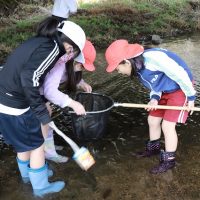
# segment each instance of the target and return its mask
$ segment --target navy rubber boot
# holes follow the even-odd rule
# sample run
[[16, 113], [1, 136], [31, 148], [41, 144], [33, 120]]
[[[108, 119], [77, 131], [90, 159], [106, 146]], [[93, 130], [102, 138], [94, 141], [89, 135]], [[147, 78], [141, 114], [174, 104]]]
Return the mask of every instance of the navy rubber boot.
[[33, 192], [35, 196], [39, 197], [43, 197], [45, 195], [50, 193], [54, 193], [59, 192], [64, 188], [65, 184], [63, 181], [58, 181], [50, 183], [48, 181], [48, 171], [46, 163], [44, 166], [38, 169], [34, 169], [30, 168], [28, 170], [31, 183], [33, 188]]
[[136, 155], [138, 157], [151, 157], [151, 156], [160, 154], [160, 150], [161, 146], [160, 143], [160, 139], [156, 139], [158, 140], [154, 140], [152, 141], [148, 140], [146, 143], [145, 150], [142, 152], [137, 152]]
[[160, 164], [152, 168], [150, 171], [151, 174], [158, 174], [166, 172], [166, 171], [175, 167], [175, 152], [165, 152], [163, 149], [160, 154]]
[[[30, 181], [29, 175], [28, 172], [28, 165], [30, 164], [30, 160], [24, 161], [20, 160], [18, 157], [16, 158], [18, 166], [22, 179], [23, 183], [29, 183]], [[48, 170], [48, 177], [52, 177], [53, 175], [53, 171], [49, 169]]]

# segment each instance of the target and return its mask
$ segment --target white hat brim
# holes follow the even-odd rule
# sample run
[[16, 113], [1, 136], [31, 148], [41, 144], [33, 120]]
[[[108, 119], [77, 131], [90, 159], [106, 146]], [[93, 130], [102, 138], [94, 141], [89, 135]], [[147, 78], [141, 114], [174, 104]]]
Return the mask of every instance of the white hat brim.
[[81, 51], [80, 53], [74, 60], [77, 62], [84, 64], [85, 63], [85, 59], [83, 53]]

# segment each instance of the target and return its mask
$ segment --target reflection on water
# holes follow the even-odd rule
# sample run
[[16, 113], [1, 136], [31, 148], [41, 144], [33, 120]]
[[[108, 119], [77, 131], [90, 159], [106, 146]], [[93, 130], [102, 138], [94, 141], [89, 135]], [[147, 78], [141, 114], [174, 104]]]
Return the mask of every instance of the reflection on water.
[[[117, 200], [130, 200], [134, 199], [139, 200], [164, 199], [168, 200], [175, 199], [191, 200], [196, 199], [200, 199], [199, 186], [200, 173], [199, 172], [200, 157], [199, 113], [195, 112], [188, 120], [186, 125], [178, 125], [177, 130], [179, 137], [179, 143], [177, 153], [177, 168], [162, 175], [153, 176], [148, 173], [149, 169], [158, 162], [158, 157], [147, 159], [136, 159], [133, 155], [136, 150], [143, 148], [143, 143], [148, 137], [147, 114], [144, 109], [119, 108], [111, 109], [110, 118], [108, 125], [108, 131], [101, 140], [87, 143], [78, 141], [80, 146], [84, 145], [87, 146], [96, 159], [96, 165], [88, 172], [83, 172], [73, 161], [66, 164], [60, 164], [50, 163], [51, 167], [56, 171], [55, 179], [63, 179], [68, 182], [68, 186], [60, 193], [56, 195], [48, 196], [44, 199], [62, 199], [91, 200], [95, 199], [100, 200], [104, 199]], [[95, 73], [84, 73], [85, 80], [93, 86], [93, 91], [105, 94], [112, 97], [115, 102], [126, 103], [148, 103], [148, 91], [136, 80], [132, 81], [127, 77], [123, 77], [115, 73], [109, 74], [105, 73], [105, 64], [103, 52], [100, 52], [97, 57], [96, 65], [97, 69]], [[11, 149], [4, 148], [0, 153], [0, 199], [32, 199], [30, 186], [25, 186], [20, 183], [19, 176], [15, 160], [15, 155]], [[196, 105], [200, 106], [199, 98], [200, 86], [200, 69], [199, 65], [200, 45], [200, 35], [196, 35], [191, 37], [177, 38], [166, 41], [159, 46], [176, 52], [191, 66], [196, 82], [197, 98]], [[63, 113], [54, 120], [60, 129], [73, 138], [75, 138], [72, 132], [69, 115]], [[60, 137], [56, 136], [56, 142], [66, 146], [62, 154], [72, 155], [72, 151]]]

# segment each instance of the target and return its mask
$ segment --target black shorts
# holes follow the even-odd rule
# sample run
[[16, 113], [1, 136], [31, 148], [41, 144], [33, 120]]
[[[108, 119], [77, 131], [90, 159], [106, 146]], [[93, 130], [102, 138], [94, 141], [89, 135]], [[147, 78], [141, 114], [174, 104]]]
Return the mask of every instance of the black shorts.
[[6, 143], [12, 145], [14, 148], [16, 152], [25, 152], [36, 149], [37, 148], [41, 146], [44, 142], [44, 140], [41, 129], [41, 124], [37, 118], [35, 116], [30, 109], [29, 110], [21, 115], [15, 116], [2, 113], [0, 113], [0, 131], [2, 134]]

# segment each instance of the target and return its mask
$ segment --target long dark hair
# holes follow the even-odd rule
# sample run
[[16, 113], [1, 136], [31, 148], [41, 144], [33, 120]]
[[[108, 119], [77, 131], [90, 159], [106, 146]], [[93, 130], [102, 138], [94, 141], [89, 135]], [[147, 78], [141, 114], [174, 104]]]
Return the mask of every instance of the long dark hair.
[[77, 89], [76, 86], [80, 81], [82, 78], [82, 71], [75, 72], [74, 69], [74, 60], [72, 60], [68, 61], [65, 65], [66, 71], [67, 80], [64, 87], [65, 88], [67, 92], [76, 92]]
[[46, 18], [38, 24], [37, 31], [36, 29], [37, 36], [38, 36], [51, 37], [49, 38], [55, 37], [56, 33], [57, 33], [57, 29], [59, 22], [56, 18], [50, 17], [48, 17]]
[[57, 32], [57, 36], [59, 37], [61, 42], [64, 43], [65, 42], [71, 45], [72, 47], [73, 45], [73, 50], [74, 54], [73, 58], [77, 57], [81, 51], [80, 50], [79, 48], [71, 39], [61, 32]]

